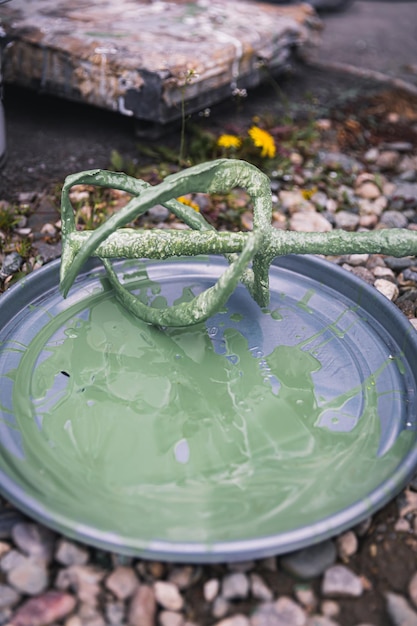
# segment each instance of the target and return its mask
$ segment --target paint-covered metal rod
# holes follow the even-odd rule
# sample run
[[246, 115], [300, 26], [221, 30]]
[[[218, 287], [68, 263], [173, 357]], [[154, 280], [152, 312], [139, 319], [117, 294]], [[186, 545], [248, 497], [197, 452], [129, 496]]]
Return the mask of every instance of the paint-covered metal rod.
[[[222, 159], [199, 165], [167, 177], [161, 184], [154, 186], [123, 174], [99, 170], [93, 170], [69, 176], [65, 182], [62, 193], [62, 225], [63, 247], [60, 282], [65, 297], [83, 264], [91, 256], [99, 256], [103, 262], [118, 299], [134, 314], [147, 322], [160, 325], [185, 326], [205, 320], [224, 304], [239, 281], [243, 282], [259, 306], [267, 306], [269, 299], [269, 267], [275, 257], [286, 254], [312, 254], [335, 255], [358, 253], [378, 253], [401, 257], [417, 254], [417, 233], [404, 229], [389, 229], [357, 233], [336, 230], [324, 233], [278, 231], [271, 225], [272, 207], [270, 182], [267, 176], [251, 164], [237, 160]], [[162, 259], [177, 256], [190, 256], [200, 254], [224, 254], [231, 265], [215, 285], [187, 303], [157, 310], [143, 304], [121, 284], [111, 265], [111, 258], [139, 258]], [[254, 209], [253, 232], [217, 232], [199, 213], [177, 201], [176, 197], [193, 192], [227, 192], [236, 187], [245, 188], [251, 197]], [[90, 184], [124, 190], [132, 195], [130, 202], [94, 231], [77, 231], [69, 193], [75, 184]], [[189, 226], [190, 230], [181, 231], [165, 230], [139, 230], [124, 227], [130, 222], [157, 204], [162, 204]]]

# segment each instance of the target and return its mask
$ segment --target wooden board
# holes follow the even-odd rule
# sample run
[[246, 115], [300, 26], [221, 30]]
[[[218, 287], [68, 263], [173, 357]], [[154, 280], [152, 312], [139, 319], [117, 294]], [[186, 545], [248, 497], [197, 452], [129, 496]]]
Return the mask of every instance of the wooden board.
[[320, 23], [309, 5], [283, 6], [246, 0], [177, 0], [173, 1], [151, 0], [14, 0], [0, 7], [0, 33], [3, 37], [4, 51], [4, 73], [6, 81], [112, 110], [144, 120], [163, 124], [180, 117], [182, 105], [190, 112], [203, 109], [228, 96], [235, 90], [256, 86], [270, 73], [285, 67], [294, 47], [305, 51], [315, 44]]

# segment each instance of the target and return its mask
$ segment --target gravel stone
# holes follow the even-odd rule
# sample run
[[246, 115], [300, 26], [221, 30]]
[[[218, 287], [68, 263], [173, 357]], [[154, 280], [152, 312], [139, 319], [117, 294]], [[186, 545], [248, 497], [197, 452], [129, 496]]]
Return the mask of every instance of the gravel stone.
[[410, 319], [415, 317], [417, 311], [415, 302], [411, 300], [405, 300], [401, 302], [399, 302], [399, 297], [396, 301], [396, 304], [398, 307], [403, 313], [405, 315]]
[[302, 586], [297, 585], [294, 592], [296, 598], [301, 605], [306, 608], [309, 613], [310, 613], [316, 609], [318, 603], [314, 591], [310, 587]]
[[360, 182], [355, 188], [355, 192], [358, 197], [369, 200], [374, 200], [380, 196], [381, 192], [377, 184], [371, 180], [365, 180], [364, 182]]
[[266, 585], [265, 581], [256, 573], [252, 573], [250, 576], [250, 587], [253, 597], [259, 600], [264, 601], [271, 601], [273, 598], [273, 593], [270, 588]]
[[12, 609], [10, 608], [6, 608], [2, 610], [0, 610], [0, 625], [4, 625], [6, 626], [11, 625], [11, 620], [13, 613]]
[[8, 585], [0, 584], [0, 610], [13, 606], [20, 600], [20, 597], [16, 590], [9, 586]]
[[23, 263], [23, 258], [16, 252], [12, 252], [4, 257], [2, 265], [0, 269], [0, 279], [3, 280], [14, 273], [18, 272]]
[[398, 211], [391, 210], [387, 210], [381, 215], [380, 223], [388, 228], [407, 228], [408, 224], [408, 221], [404, 214]]
[[148, 218], [152, 221], [156, 223], [163, 222], [167, 220], [171, 211], [162, 205], [156, 205], [148, 210], [147, 214], [146, 214]]
[[57, 229], [55, 225], [50, 223], [45, 223], [40, 230], [40, 232], [43, 236], [48, 237], [55, 237], [57, 234]]
[[12, 530], [12, 538], [18, 548], [27, 555], [34, 557], [47, 563], [51, 561], [53, 554], [55, 534], [45, 527], [38, 524], [26, 522], [22, 522], [14, 526]]
[[246, 211], [241, 215], [241, 220], [242, 228], [248, 231], [252, 231], [253, 229], [253, 213]]
[[306, 200], [300, 190], [283, 190], [279, 192], [279, 201], [283, 209], [291, 213], [298, 211], [303, 213], [306, 212], [315, 212], [315, 208], [313, 204], [307, 200]]
[[128, 614], [128, 622], [129, 626], [154, 626], [155, 622], [156, 608], [156, 602], [154, 589], [148, 585], [140, 585], [134, 594], [131, 601]]
[[162, 611], [158, 616], [160, 626], [183, 626], [185, 622], [183, 615], [179, 613], [171, 611]]
[[88, 549], [73, 542], [67, 539], [63, 538], [59, 540], [55, 553], [55, 560], [62, 564], [67, 566], [78, 565], [85, 565], [89, 559], [89, 553]]
[[398, 165], [400, 161], [400, 156], [397, 150], [385, 150], [380, 153], [376, 161], [376, 165], [379, 169], [384, 170], [394, 170]]
[[390, 278], [395, 281], [395, 276], [394, 272], [390, 268], [383, 266], [375, 266], [372, 271], [375, 277], [378, 278]]
[[347, 261], [349, 265], [354, 266], [365, 265], [369, 259], [369, 254], [353, 254], [348, 256]]
[[408, 281], [412, 281], [417, 282], [417, 271], [416, 271], [412, 269], [408, 268], [404, 270], [403, 275], [404, 280]]
[[340, 608], [339, 604], [332, 600], [324, 600], [321, 604], [321, 612], [324, 616], [329, 617], [336, 617], [340, 612]]
[[10, 571], [26, 563], [27, 559], [22, 553], [17, 550], [10, 550], [1, 558], [0, 563], [0, 570], [5, 573]]
[[331, 198], [329, 198], [326, 205], [326, 212], [329, 214], [333, 214], [337, 211], [338, 205], [338, 204], [335, 199]]
[[390, 256], [386, 256], [384, 259], [385, 264], [391, 269], [395, 271], [401, 271], [408, 268], [413, 265], [416, 261], [414, 257], [401, 257], [399, 258]]
[[88, 626], [107, 626], [104, 617], [99, 610], [95, 607], [91, 606], [87, 604], [81, 604], [78, 610], [78, 614], [82, 621], [83, 626], [85, 624]]
[[403, 596], [393, 593], [387, 593], [386, 596], [388, 612], [394, 626], [415, 626], [417, 623], [417, 614], [410, 606], [407, 601]]
[[373, 216], [380, 217], [383, 211], [387, 208], [388, 204], [387, 198], [384, 196], [380, 196], [374, 200], [364, 199], [363, 198], [358, 200], [359, 215], [363, 217], [371, 215]]
[[410, 224], [416, 224], [417, 222], [417, 210], [415, 209], [404, 209], [403, 212], [403, 214], [407, 219]]
[[249, 620], [245, 615], [241, 614], [235, 614], [235, 615], [217, 622], [215, 626], [250, 626], [250, 622]]
[[303, 579], [309, 579], [320, 575], [329, 567], [335, 563], [336, 559], [336, 549], [333, 541], [328, 540], [312, 546], [289, 554], [281, 558], [281, 564], [284, 569], [295, 577]]
[[409, 170], [416, 172], [417, 174], [417, 158], [416, 156], [404, 155], [402, 158], [400, 163], [397, 169], [398, 169], [399, 172], [411, 171]]
[[228, 600], [232, 600], [243, 599], [247, 597], [249, 592], [249, 581], [246, 575], [241, 572], [237, 572], [225, 576], [222, 582], [222, 597]]
[[318, 615], [314, 615], [310, 617], [309, 617], [307, 621], [306, 626], [340, 626], [339, 623], [330, 618], [326, 616]]
[[133, 595], [139, 583], [139, 582], [133, 569], [129, 567], [119, 566], [109, 575], [105, 582], [106, 588], [114, 594], [117, 599], [121, 600], [125, 600]]
[[377, 160], [380, 154], [378, 149], [374, 147], [368, 150], [364, 155], [364, 160], [368, 163], [375, 163]]
[[25, 561], [20, 563], [18, 566], [10, 570], [7, 575], [7, 582], [11, 585], [18, 591], [25, 594], [33, 596], [45, 591], [48, 585], [48, 572], [44, 564], [33, 560], [29, 558], [25, 558]]
[[359, 224], [360, 219], [358, 215], [351, 213], [347, 211], [342, 210], [335, 213], [334, 218], [336, 228], [341, 229], [348, 231], [354, 231]]
[[395, 190], [393, 196], [394, 199], [401, 199], [404, 201], [408, 208], [415, 208], [417, 205], [417, 183], [400, 182], [396, 185]]
[[184, 600], [179, 591], [177, 587], [173, 584], [168, 582], [162, 581], [155, 581], [154, 586], [155, 596], [158, 603], [164, 608], [168, 610], [174, 611], [178, 611], [182, 609], [184, 604]]
[[49, 591], [44, 594], [26, 601], [16, 612], [11, 622], [10, 626], [45, 626], [58, 621], [64, 618], [74, 610], [76, 603], [75, 598], [69, 594], [56, 591]]
[[359, 220], [359, 227], [361, 228], [368, 229], [366, 230], [372, 229], [377, 225], [378, 221], [378, 217], [375, 215], [360, 215]]
[[337, 169], [341, 169], [348, 173], [353, 173], [361, 171], [363, 168], [362, 164], [354, 158], [342, 153], [332, 152], [320, 151], [317, 156], [320, 163], [328, 168]]
[[389, 206], [390, 210], [401, 211], [407, 210], [406, 209], [406, 202], [403, 198], [393, 197], [389, 203]]
[[322, 592], [324, 596], [344, 597], [358, 597], [362, 595], [363, 591], [363, 585], [361, 579], [357, 576], [349, 569], [342, 565], [335, 565], [326, 570], [322, 583]]
[[332, 230], [332, 226], [328, 220], [321, 214], [316, 212], [295, 212], [290, 219], [290, 226], [293, 231], [304, 232], [328, 232]]
[[336, 191], [337, 195], [338, 201], [344, 205], [348, 204], [353, 209], [357, 202], [357, 197], [353, 188], [345, 184], [341, 184]]
[[366, 282], [371, 285], [373, 285], [375, 281], [375, 278], [372, 272], [365, 267], [361, 266], [354, 267], [348, 266], [345, 263], [342, 267], [347, 270], [350, 271], [357, 276]]
[[124, 623], [125, 613], [125, 607], [123, 602], [107, 602], [105, 609], [105, 613], [106, 621], [109, 625], [116, 626], [120, 626]]
[[396, 284], [390, 281], [383, 278], [379, 278], [375, 280], [374, 285], [378, 291], [388, 298], [390, 301], [395, 301], [399, 294], [399, 290]]
[[228, 613], [230, 605], [228, 601], [224, 598], [222, 596], [218, 596], [213, 603], [212, 610], [212, 614], [214, 618], [220, 619], [224, 617]]
[[72, 615], [66, 619], [64, 625], [65, 626], [84, 626], [82, 622], [80, 617], [77, 615]]
[[55, 586], [61, 590], [66, 590], [70, 588], [75, 589], [78, 598], [81, 602], [94, 607], [97, 603], [97, 599], [101, 591], [100, 584], [105, 575], [105, 571], [92, 566], [85, 565], [83, 566], [72, 566], [68, 568], [60, 570], [55, 582]]
[[0, 560], [1, 560], [3, 556], [9, 552], [10, 552], [11, 548], [9, 544], [4, 541], [0, 541]]
[[413, 150], [413, 144], [409, 142], [401, 141], [397, 141], [393, 142], [387, 142], [382, 145], [382, 148], [386, 150], [394, 151], [399, 152], [409, 152]]
[[410, 522], [406, 519], [402, 518], [399, 518], [396, 522], [394, 526], [394, 531], [397, 532], [410, 532], [411, 530], [411, 526]]
[[207, 602], [212, 602], [217, 596], [219, 592], [220, 587], [220, 583], [218, 579], [211, 579], [206, 581], [203, 588], [204, 597]]
[[322, 191], [316, 191], [311, 197], [311, 202], [318, 208], [322, 210], [326, 209], [329, 198], [328, 198], [327, 194]]
[[[411, 182], [409, 183], [417, 182], [417, 171], [413, 169], [409, 169], [407, 170], [402, 170], [398, 178], [402, 182]], [[401, 163], [398, 169], [401, 170]]]
[[19, 204], [26, 205], [31, 204], [29, 203], [33, 202], [37, 195], [36, 191], [23, 191], [25, 192], [20, 192], [17, 197]]
[[282, 595], [276, 602], [264, 603], [254, 610], [251, 620], [251, 626], [305, 626], [307, 619], [306, 614], [302, 608], [290, 598]]
[[338, 537], [337, 542], [337, 546], [339, 557], [343, 560], [348, 559], [356, 553], [358, 548], [358, 540], [356, 534], [352, 531], [348, 531]]

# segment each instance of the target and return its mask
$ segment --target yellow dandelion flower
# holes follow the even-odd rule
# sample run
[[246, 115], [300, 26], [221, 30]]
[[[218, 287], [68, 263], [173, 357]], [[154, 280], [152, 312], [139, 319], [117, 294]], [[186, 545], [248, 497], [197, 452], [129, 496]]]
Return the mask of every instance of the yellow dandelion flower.
[[177, 202], [178, 201], [183, 204], [192, 208], [197, 212], [200, 212], [200, 209], [197, 203], [193, 202], [191, 199], [186, 196], [181, 196], [177, 198]]
[[275, 144], [274, 139], [270, 133], [256, 126], [252, 126], [249, 130], [248, 133], [256, 147], [261, 148], [261, 156], [264, 157], [273, 158], [276, 154], [276, 148]]
[[218, 147], [229, 149], [237, 149], [241, 147], [242, 140], [238, 136], [230, 134], [223, 134], [218, 138], [217, 143]]
[[301, 192], [302, 195], [305, 200], [310, 200], [311, 197], [318, 191], [317, 187], [314, 187], [310, 189], [302, 189]]

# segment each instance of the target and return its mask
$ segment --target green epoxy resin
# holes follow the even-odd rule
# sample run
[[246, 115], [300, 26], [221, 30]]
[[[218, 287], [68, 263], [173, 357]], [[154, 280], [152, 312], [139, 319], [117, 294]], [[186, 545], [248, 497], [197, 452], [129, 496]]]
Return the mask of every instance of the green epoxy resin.
[[[107, 532], [148, 542], [159, 539], [183, 542], [217, 542], [271, 535], [310, 524], [352, 504], [358, 492], [367, 493], [395, 468], [412, 441], [410, 432], [403, 431], [389, 451], [379, 457], [380, 421], [377, 413], [378, 395], [375, 382], [385, 366], [359, 386], [325, 404], [315, 392], [314, 376], [323, 366], [308, 348], [306, 340], [295, 346], [279, 345], [265, 356], [251, 349], [240, 328], [240, 315], [222, 313], [224, 325], [161, 329], [148, 325], [133, 317], [106, 291], [54, 317], [28, 346], [17, 370], [13, 372], [13, 412], [17, 420], [26, 459], [16, 464], [16, 476], [25, 475], [25, 483], [32, 485], [32, 495], [63, 516]], [[362, 398], [362, 415], [350, 432], [337, 432], [320, 423], [325, 412], [340, 411], [359, 394]], [[283, 323], [279, 309], [265, 316], [279, 329]], [[156, 297], [166, 306], [162, 295]]]

